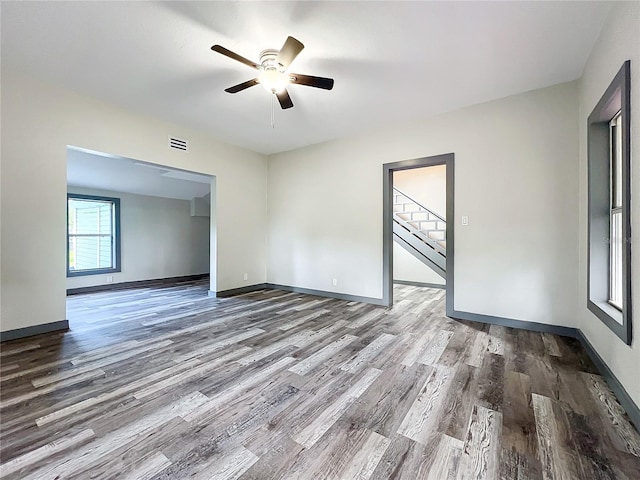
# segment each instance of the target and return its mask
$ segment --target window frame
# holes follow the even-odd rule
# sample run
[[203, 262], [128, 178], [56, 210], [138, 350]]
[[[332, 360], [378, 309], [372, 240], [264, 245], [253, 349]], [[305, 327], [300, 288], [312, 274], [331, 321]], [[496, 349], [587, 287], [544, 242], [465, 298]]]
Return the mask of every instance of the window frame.
[[[631, 259], [631, 240], [630, 193], [631, 189], [630, 108], [630, 61], [626, 60], [589, 117], [587, 123], [588, 191], [587, 307], [624, 342], [630, 346], [632, 339]], [[612, 220], [614, 212], [621, 212], [622, 229], [622, 306], [611, 303], [612, 261]], [[621, 184], [622, 202], [620, 206], [614, 208], [614, 199], [612, 153], [611, 121], [621, 112], [621, 158], [622, 180]]]
[[[67, 193], [66, 217], [67, 221], [66, 230], [66, 265], [67, 277], [73, 277], [113, 273], [121, 272], [121, 250], [120, 239], [121, 235], [120, 222], [120, 199], [118, 198], [83, 194]], [[70, 250], [69, 213], [69, 200], [73, 199], [82, 200], [86, 200], [112, 203], [113, 207], [113, 211], [112, 242], [112, 251], [114, 266], [107, 268], [100, 268], [80, 270], [70, 270]]]

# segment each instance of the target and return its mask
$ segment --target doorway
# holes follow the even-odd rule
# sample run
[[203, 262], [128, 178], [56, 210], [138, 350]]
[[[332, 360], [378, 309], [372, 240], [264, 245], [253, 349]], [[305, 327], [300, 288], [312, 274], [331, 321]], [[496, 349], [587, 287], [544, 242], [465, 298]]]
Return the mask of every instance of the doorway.
[[[446, 291], [446, 306], [447, 314], [453, 311], [453, 269], [454, 245], [454, 153], [383, 164], [383, 303], [388, 306], [393, 305], [394, 255], [394, 243], [404, 247], [406, 252], [410, 252], [444, 280]], [[406, 187], [410, 185], [408, 177], [401, 172], [438, 166], [446, 171], [442, 172], [446, 178], [444, 195], [423, 196], [419, 193], [412, 195], [394, 184], [394, 179]], [[406, 210], [406, 214], [398, 215], [402, 210]], [[431, 173], [437, 174], [435, 168]], [[423, 282], [427, 283], [442, 283], [440, 282]]]
[[203, 284], [205, 294], [216, 287], [216, 273], [215, 176], [197, 173], [69, 146], [67, 152], [67, 294], [107, 291], [142, 286], [147, 284], [198, 281]]

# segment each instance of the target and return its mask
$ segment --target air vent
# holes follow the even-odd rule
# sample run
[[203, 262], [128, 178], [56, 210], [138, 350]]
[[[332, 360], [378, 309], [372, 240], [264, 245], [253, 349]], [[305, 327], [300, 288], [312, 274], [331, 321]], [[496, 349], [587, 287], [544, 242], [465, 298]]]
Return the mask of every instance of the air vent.
[[168, 141], [168, 145], [170, 149], [181, 150], [179, 151], [188, 152], [189, 150], [189, 144], [188, 140], [181, 139], [174, 137], [169, 136]]

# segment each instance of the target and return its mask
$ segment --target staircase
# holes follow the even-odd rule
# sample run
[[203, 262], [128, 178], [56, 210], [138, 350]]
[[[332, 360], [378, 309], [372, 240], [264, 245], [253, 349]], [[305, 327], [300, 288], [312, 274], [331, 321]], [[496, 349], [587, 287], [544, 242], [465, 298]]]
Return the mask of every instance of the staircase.
[[394, 187], [393, 192], [393, 233], [394, 241], [441, 276], [446, 279], [446, 222], [443, 218]]

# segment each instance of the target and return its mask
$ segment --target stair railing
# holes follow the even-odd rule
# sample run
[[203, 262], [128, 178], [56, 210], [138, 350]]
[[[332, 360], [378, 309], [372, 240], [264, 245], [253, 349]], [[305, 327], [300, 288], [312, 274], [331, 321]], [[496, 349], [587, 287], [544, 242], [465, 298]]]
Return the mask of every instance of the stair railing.
[[[404, 211], [398, 212], [394, 211], [393, 214], [394, 221], [414, 235], [423, 240], [422, 241], [442, 255], [446, 257], [446, 249], [438, 242], [442, 241], [446, 242], [446, 220], [441, 216], [437, 214], [394, 186], [394, 205], [405, 205], [410, 203], [418, 206], [419, 210], [409, 211]], [[432, 231], [443, 233], [444, 239], [435, 239], [430, 237], [427, 232]], [[421, 226], [422, 222], [435, 222], [436, 228], [423, 230]], [[413, 220], [413, 214], [423, 214], [427, 213], [427, 220]], [[395, 202], [395, 196], [402, 196], [410, 202]], [[410, 218], [408, 221], [399, 216], [399, 214], [408, 214]], [[409, 222], [419, 223], [420, 228], [417, 228]], [[438, 222], [444, 223], [444, 228], [438, 228]], [[435, 219], [430, 218], [435, 216]]]

